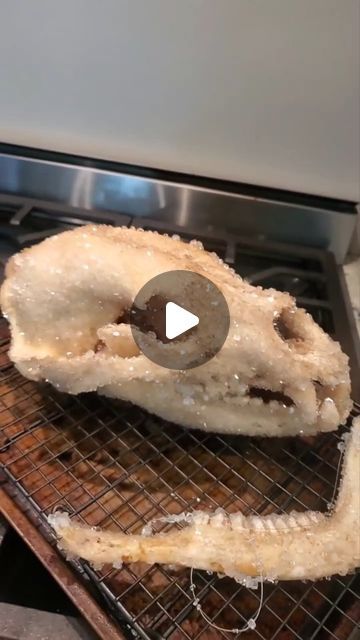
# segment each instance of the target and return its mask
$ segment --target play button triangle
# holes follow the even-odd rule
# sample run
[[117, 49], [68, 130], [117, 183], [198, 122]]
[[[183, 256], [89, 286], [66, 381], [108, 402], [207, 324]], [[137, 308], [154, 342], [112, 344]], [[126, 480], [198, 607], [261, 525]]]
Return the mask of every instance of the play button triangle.
[[199, 317], [173, 302], [168, 302], [166, 305], [166, 339], [172, 340], [192, 328], [199, 324]]
[[224, 296], [218, 287], [206, 277], [188, 270], [173, 270], [158, 274], [143, 285], [133, 301], [129, 314], [132, 336], [139, 350], [144, 356], [157, 365], [170, 369], [183, 371], [201, 366], [211, 360], [221, 349], [228, 334], [230, 319], [229, 309]]

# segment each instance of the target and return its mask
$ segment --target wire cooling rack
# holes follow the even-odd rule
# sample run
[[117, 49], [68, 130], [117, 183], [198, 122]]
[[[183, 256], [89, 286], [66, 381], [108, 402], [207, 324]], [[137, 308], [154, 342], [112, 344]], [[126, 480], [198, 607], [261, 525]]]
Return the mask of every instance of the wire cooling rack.
[[[6, 322], [1, 320], [0, 386], [0, 460], [13, 498], [43, 523], [43, 535], [51, 539], [51, 533], [46, 524], [46, 515], [60, 506], [84, 523], [137, 534], [152, 519], [186, 510], [223, 508], [230, 512], [262, 514], [310, 509], [325, 510], [332, 499], [339, 460], [338, 444], [341, 431], [305, 440], [298, 438], [274, 439], [221, 436], [182, 429], [149, 414], [136, 407], [90, 394], [74, 397], [57, 393], [51, 386], [35, 384], [23, 378], [12, 365], [7, 357], [8, 341]], [[139, 638], [156, 640], [235, 638], [226, 633], [212, 628], [194, 607], [188, 571], [166, 566], [130, 565], [119, 568], [95, 568], [79, 561], [73, 564], [80, 580], [86, 580], [102, 599], [103, 608], [121, 624], [128, 623]], [[359, 577], [351, 574], [313, 583], [285, 582], [264, 585], [264, 600], [256, 628], [246, 634], [245, 638], [269, 640], [317, 639], [354, 640], [360, 618]], [[260, 590], [250, 590], [229, 579], [195, 570], [194, 579], [198, 598], [205, 613], [218, 627], [243, 627], [259, 606]], [[156, 530], [166, 531], [171, 525], [157, 523]]]

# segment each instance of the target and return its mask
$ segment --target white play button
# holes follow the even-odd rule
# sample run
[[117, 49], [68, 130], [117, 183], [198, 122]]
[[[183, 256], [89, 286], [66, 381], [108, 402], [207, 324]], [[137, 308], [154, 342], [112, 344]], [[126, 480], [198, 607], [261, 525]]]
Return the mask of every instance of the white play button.
[[199, 324], [199, 317], [175, 303], [170, 302], [166, 304], [166, 339], [172, 340], [192, 328]]
[[129, 314], [129, 319], [133, 338], [142, 354], [157, 365], [170, 369], [185, 371], [205, 364], [219, 352], [227, 337], [230, 323], [230, 316], [226, 300], [217, 286], [205, 277], [195, 272], [184, 270], [173, 270], [159, 274], [144, 284], [133, 301]]

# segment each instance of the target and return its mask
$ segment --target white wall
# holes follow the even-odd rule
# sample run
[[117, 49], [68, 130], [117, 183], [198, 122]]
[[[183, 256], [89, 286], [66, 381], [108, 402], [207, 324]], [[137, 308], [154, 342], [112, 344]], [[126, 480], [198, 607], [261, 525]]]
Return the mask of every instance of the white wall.
[[359, 32], [360, 18], [360, 0], [0, 0], [0, 140], [98, 156], [105, 158], [359, 200], [360, 148]]

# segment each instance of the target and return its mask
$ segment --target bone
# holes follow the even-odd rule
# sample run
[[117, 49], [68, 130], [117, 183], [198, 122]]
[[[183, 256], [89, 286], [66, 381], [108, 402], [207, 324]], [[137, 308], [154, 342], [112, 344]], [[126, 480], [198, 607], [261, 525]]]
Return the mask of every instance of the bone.
[[[10, 323], [12, 338], [10, 357], [23, 375], [33, 380], [48, 381], [61, 391], [75, 394], [92, 391], [131, 402], [171, 422], [206, 431], [261, 436], [309, 435], [336, 429], [347, 417], [351, 408], [348, 360], [339, 347], [287, 293], [253, 287], [237, 275], [215, 255], [204, 251], [199, 242], [187, 244], [175, 239], [136, 229], [88, 226], [53, 236], [13, 257], [7, 265], [5, 281], [1, 289], [1, 306]], [[204, 365], [185, 371], [166, 369], [152, 362], [136, 348], [125, 316], [139, 291], [149, 279], [164, 272], [181, 269], [191, 270], [210, 279], [224, 294], [230, 310], [230, 327], [228, 336], [220, 352]], [[271, 402], [264, 402], [262, 397], [252, 397], [255, 388], [268, 393]], [[192, 351], [194, 335], [177, 348]], [[141, 332], [144, 341], [157, 340], [157, 335]], [[185, 386], [194, 390], [185, 397], [180, 390]], [[319, 395], [322, 389], [333, 404]], [[162, 344], [165, 353], [169, 344]]]
[[343, 466], [343, 473], [336, 504], [332, 513], [326, 514], [314, 511], [302, 512], [293, 512], [287, 515], [251, 516], [245, 517], [240, 513], [229, 516], [220, 511], [213, 515], [202, 512], [186, 513], [183, 517], [188, 526], [180, 530], [147, 537], [136, 535], [128, 535], [114, 531], [97, 531], [82, 526], [71, 520], [66, 513], [54, 513], [47, 518], [57, 535], [59, 547], [72, 556], [81, 557], [93, 563], [141, 562], [170, 564], [217, 572], [236, 578], [245, 576], [284, 580], [303, 579], [315, 580], [335, 574], [344, 575], [356, 569], [360, 563], [360, 473], [360, 417], [354, 421], [350, 434], [346, 434], [346, 448]]

